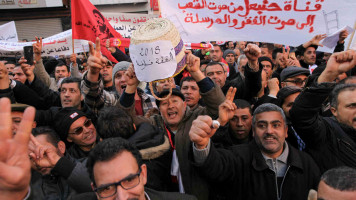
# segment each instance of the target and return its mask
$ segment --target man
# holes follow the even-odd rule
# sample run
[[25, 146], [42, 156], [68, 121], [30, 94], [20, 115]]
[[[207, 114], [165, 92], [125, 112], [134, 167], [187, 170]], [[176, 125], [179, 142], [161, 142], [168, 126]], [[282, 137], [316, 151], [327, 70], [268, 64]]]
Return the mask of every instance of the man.
[[356, 193], [356, 169], [347, 167], [337, 167], [339, 168], [334, 168], [327, 171], [321, 176], [321, 180], [318, 187], [318, 191], [317, 195], [319, 200], [351, 200], [355, 199]]
[[233, 42], [231, 41], [229, 41], [225, 43], [225, 50], [230, 49], [230, 50], [234, 50], [235, 46]]
[[[252, 128], [254, 139], [251, 143], [243, 145], [233, 146], [231, 150], [219, 149], [215, 149], [211, 143], [210, 138], [215, 133], [216, 129], [212, 128], [213, 120], [207, 116], [201, 116], [195, 121], [189, 134], [193, 143], [193, 151], [195, 163], [199, 168], [203, 175], [215, 184], [224, 184], [230, 192], [228, 199], [298, 199], [306, 199], [308, 195], [309, 189], [316, 188], [319, 178], [319, 171], [316, 165], [309, 155], [299, 151], [288, 144], [285, 140], [287, 136], [287, 129], [286, 120], [283, 111], [277, 106], [273, 104], [263, 104], [256, 109], [253, 115]], [[231, 114], [234, 109], [228, 108]]]
[[210, 52], [211, 60], [215, 62], [222, 62], [226, 63], [226, 62], [223, 58], [223, 51], [221, 46], [216, 44], [215, 45], [214, 43], [213, 48]]
[[199, 101], [201, 98], [199, 87], [196, 81], [191, 77], [186, 77], [182, 79], [180, 85], [181, 90], [180, 90], [183, 95], [184, 95], [187, 106], [188, 106], [193, 110], [199, 106]]
[[26, 76], [23, 71], [21, 67], [22, 66], [15, 66], [15, 67], [12, 72], [13, 72], [13, 80], [15, 80], [21, 82], [22, 84], [26, 84], [25, 83], [27, 79]]
[[229, 67], [229, 75], [228, 79], [230, 79], [230, 80], [236, 77], [238, 72], [238, 67], [235, 58], [236, 55], [234, 51], [229, 49], [228, 49], [224, 51], [223, 57], [226, 61]]
[[247, 57], [245, 56], [247, 55], [242, 54], [244, 55], [239, 56], [238, 60], [237, 61], [238, 67], [238, 71], [240, 75], [244, 78], [245, 67], [248, 61]]
[[305, 144], [304, 142], [297, 133], [293, 127], [291, 121], [289, 112], [292, 107], [295, 100], [298, 96], [302, 90], [302, 88], [295, 86], [287, 86], [280, 89], [276, 96], [279, 102], [279, 104], [278, 104], [283, 110], [286, 116], [288, 128], [288, 136], [287, 141], [294, 147], [300, 150], [304, 150], [305, 148]]
[[307, 79], [310, 74], [309, 70], [306, 69], [301, 67], [294, 66], [290, 66], [284, 69], [283, 69], [280, 75], [281, 86], [282, 88], [288, 86], [296, 86], [302, 88], [303, 88], [305, 84]]
[[92, 181], [92, 187], [95, 192], [97, 199], [116, 199], [120, 200], [129, 199], [134, 199], [141, 200], [152, 199], [183, 200], [196, 199], [195, 197], [188, 195], [176, 193], [159, 192], [145, 187], [147, 180], [147, 166], [143, 164], [141, 156], [138, 150], [128, 142], [119, 138], [111, 138], [103, 141], [94, 148], [88, 159], [87, 167]]
[[109, 62], [109, 59], [106, 65], [103, 65], [103, 67], [100, 72], [102, 74], [104, 86], [104, 90], [109, 91], [107, 92], [114, 91], [115, 91], [115, 85], [113, 83], [113, 78], [112, 80], [113, 74], [112, 76], [113, 70], [113, 66], [110, 60]]
[[91, 120], [86, 117], [84, 113], [77, 109], [70, 107], [61, 109], [58, 113], [55, 114], [53, 122], [53, 126], [60, 137], [62, 141], [68, 142], [71, 146], [69, 147], [68, 152], [72, 157], [78, 159], [82, 158], [87, 157], [90, 151], [95, 145], [97, 142], [98, 137], [97, 136], [96, 129], [93, 124]]
[[[307, 82], [311, 84], [303, 90], [295, 101], [292, 108], [289, 112], [293, 126], [305, 143], [309, 152], [319, 166], [322, 172], [335, 167], [345, 165], [351, 167], [356, 168], [356, 161], [355, 152], [356, 146], [355, 142], [356, 118], [356, 114], [354, 106], [356, 103], [356, 84], [343, 84], [335, 86], [334, 80], [341, 74], [353, 68], [356, 64], [356, 53], [353, 49], [347, 51], [333, 54], [328, 61], [326, 68], [316, 80], [311, 80]], [[319, 115], [323, 103], [329, 97], [333, 117], [323, 117]]]
[[238, 41], [236, 46], [241, 50], [242, 50], [246, 48], [246, 43], [248, 42], [244, 41]]
[[[211, 116], [217, 116], [218, 112], [218, 105], [224, 100], [224, 96], [220, 88], [215, 84], [200, 71], [200, 65], [199, 58], [192, 55], [190, 51], [186, 51], [187, 57], [187, 69], [198, 84], [202, 98], [206, 106], [205, 108], [200, 106], [193, 110], [186, 106], [185, 97], [178, 89], [172, 89], [172, 94], [169, 98], [165, 98], [170, 93], [166, 89], [157, 96], [164, 99], [156, 100], [158, 106], [169, 135], [170, 141], [172, 147], [173, 155], [171, 171], [171, 175], [177, 179], [180, 192], [194, 195], [201, 199], [208, 199], [209, 192], [207, 183], [201, 178], [193, 165], [189, 162], [188, 157], [189, 153], [187, 148], [191, 143], [187, 134], [191, 126], [192, 121], [199, 115], [204, 114], [208, 114]], [[130, 113], [135, 106], [134, 95], [137, 87], [138, 81], [134, 74], [134, 70], [131, 66], [125, 75], [128, 84], [123, 94], [120, 99], [120, 105]]]
[[35, 113], [35, 109], [32, 107], [27, 108], [24, 113], [23, 118], [19, 126], [19, 130], [14, 137], [11, 130], [12, 123], [11, 116], [11, 109], [10, 100], [7, 98], [0, 98], [0, 115], [2, 116], [2, 120], [0, 120], [0, 142], [2, 150], [0, 153], [1, 160], [0, 161], [2, 171], [5, 172], [0, 174], [0, 186], [1, 190], [0, 195], [0, 199], [25, 199], [30, 196], [29, 189], [29, 185], [31, 177], [31, 171], [30, 160], [28, 154], [28, 144], [32, 128], [33, 121]]
[[35, 63], [35, 67], [33, 71], [36, 77], [40, 80], [48, 87], [52, 90], [54, 91], [58, 91], [58, 89], [59, 89], [57, 85], [59, 80], [66, 77], [70, 77], [71, 75], [69, 67], [63, 62], [58, 62], [58, 63], [55, 68], [55, 78], [50, 77], [45, 68], [43, 64], [43, 61], [41, 57], [42, 47], [42, 38], [37, 38], [36, 36], [36, 43], [33, 43], [34, 59]]
[[[88, 72], [83, 75], [83, 79], [82, 90], [84, 95], [85, 101], [92, 110], [97, 113], [105, 106], [114, 106], [119, 103], [119, 99], [125, 89], [127, 85], [124, 75], [131, 64], [130, 62], [124, 61], [117, 63], [114, 67], [112, 74], [112, 80], [116, 90], [114, 93], [110, 93], [102, 89], [103, 84], [102, 83], [100, 71], [94, 70], [93, 66], [94, 60], [93, 56], [89, 56], [88, 60], [88, 64], [89, 68]], [[145, 93], [141, 88], [137, 88], [135, 95], [136, 106], [135, 109], [136, 114], [142, 116], [146, 114], [150, 110], [157, 107], [155, 103], [154, 97]]]
[[274, 45], [270, 43], [266, 43], [262, 45], [261, 50], [261, 55], [265, 57], [267, 57], [272, 60], [272, 56], [274, 48]]
[[245, 99], [249, 101], [253, 97], [257, 94], [261, 87], [261, 77], [260, 75], [258, 59], [260, 55], [260, 50], [257, 46], [253, 44], [249, 44], [245, 50], [245, 54], [248, 59], [248, 63], [245, 67], [245, 81], [239, 74], [232, 80], [227, 80], [227, 73], [222, 63], [216, 62], [210, 62], [206, 67], [205, 71], [205, 75], [211, 79], [219, 86], [220, 86], [224, 94], [226, 94], [230, 87], [235, 87], [238, 91], [235, 98]]
[[119, 137], [127, 140], [138, 148], [141, 154], [143, 161], [147, 166], [148, 173], [148, 181], [147, 186], [152, 189], [166, 191], [168, 190], [171, 179], [170, 173], [171, 151], [169, 140], [166, 132], [163, 126], [164, 125], [156, 127], [147, 122], [141, 123], [136, 126], [131, 116], [127, 114], [124, 110], [117, 107], [106, 107], [101, 110], [98, 120], [97, 129], [99, 135], [103, 139]]
[[5, 66], [9, 72], [13, 73], [13, 71], [15, 67], [15, 63], [11, 61], [7, 61], [5, 65]]
[[173, 81], [171, 81], [168, 79], [163, 79], [165, 80], [160, 80], [156, 82], [156, 89], [157, 93], [159, 93], [163, 91], [164, 90], [169, 90], [171, 88], [176, 88], [175, 81], [174, 83], [174, 78]]
[[[233, 114], [229, 120], [227, 125], [223, 126], [221, 125], [220, 127], [212, 138], [213, 144], [221, 144], [224, 148], [228, 148], [234, 145], [242, 144], [246, 144], [251, 141], [252, 137], [252, 112], [251, 105], [246, 101], [242, 99], [236, 99], [232, 102], [237, 106]], [[219, 112], [222, 112], [220, 105]]]
[[[14, 135], [15, 135], [19, 127], [21, 121], [22, 121], [24, 110], [29, 106], [25, 104], [21, 104], [15, 103], [16, 104], [11, 104], [11, 108], [12, 126], [12, 131]], [[34, 128], [36, 127], [36, 123], [35, 121], [32, 125], [32, 128]]]
[[318, 47], [318, 46], [322, 46], [319, 42], [325, 38], [326, 38], [326, 34], [322, 34], [324, 35], [317, 35], [313, 37], [310, 41], [308, 41], [301, 45], [297, 47], [297, 50], [296, 55], [297, 53], [300, 57], [300, 63], [302, 67], [308, 69], [311, 74], [316, 67], [317, 69], [316, 58], [316, 51]]
[[263, 56], [258, 59], [259, 63], [261, 63], [262, 67], [262, 69], [266, 72], [267, 80], [271, 79], [272, 78], [272, 74], [274, 70], [274, 66], [273, 62], [269, 57]]

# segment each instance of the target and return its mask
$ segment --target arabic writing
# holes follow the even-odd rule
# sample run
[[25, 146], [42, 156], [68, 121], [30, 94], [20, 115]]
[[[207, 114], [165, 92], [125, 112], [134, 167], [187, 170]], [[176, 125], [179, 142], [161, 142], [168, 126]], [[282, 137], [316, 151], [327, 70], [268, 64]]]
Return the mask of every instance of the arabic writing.
[[110, 23], [112, 21], [116, 23], [123, 22], [127, 22], [136, 24], [141, 23], [147, 22], [146, 21], [150, 18], [143, 16], [139, 17], [135, 18], [137, 17], [129, 18], [125, 18], [125, 15], [122, 15], [118, 17], [112, 16], [114, 17], [106, 17], [106, 18], [109, 22]]
[[159, 79], [171, 77], [175, 71], [177, 66], [174, 47], [170, 41], [156, 41], [151, 43], [131, 44], [130, 47], [130, 53], [132, 61], [135, 67], [135, 71], [137, 76], [140, 81], [151, 81]]
[[[273, 25], [275, 29], [280, 30], [284, 29], [287, 26], [295, 26], [296, 29], [302, 30], [308, 27], [310, 33], [314, 31], [314, 21], [316, 14], [315, 12], [320, 11], [324, 0], [313, 0], [316, 2], [307, 1], [304, 6], [296, 0], [292, 0], [273, 2], [274, 1], [263, 0], [262, 3], [250, 3], [250, 0], [244, 0], [239, 6], [238, 2], [232, 2], [224, 4], [218, 4], [221, 2], [213, 1], [207, 2], [207, 0], [194, 0], [183, 5], [178, 2], [178, 7], [185, 15], [184, 21], [187, 23], [206, 23], [208, 28], [210, 28], [216, 24], [227, 24], [229, 28], [242, 29], [249, 25], [256, 25], [260, 26]], [[286, 16], [282, 17], [281, 13], [285, 13], [287, 12], [291, 12], [288, 16], [292, 16], [292, 12], [305, 13], [306, 13], [306, 17], [305, 21], [298, 21], [294, 18], [282, 19]], [[205, 12], [200, 11], [202, 8]]]
[[0, 36], [0, 40], [9, 41], [12, 39], [18, 38], [17, 37], [17, 35], [15, 34], [11, 35], [5, 36]]

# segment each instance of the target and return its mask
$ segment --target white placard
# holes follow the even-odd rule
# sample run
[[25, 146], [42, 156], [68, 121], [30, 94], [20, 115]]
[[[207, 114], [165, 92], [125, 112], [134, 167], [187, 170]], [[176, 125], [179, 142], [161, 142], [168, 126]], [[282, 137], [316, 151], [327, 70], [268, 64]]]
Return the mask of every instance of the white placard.
[[16, 22], [12, 21], [11, 22], [4, 24], [0, 26], [0, 41], [13, 42], [18, 42], [18, 37], [16, 29], [15, 23]]
[[172, 76], [176, 70], [177, 64], [176, 60], [174, 47], [170, 41], [156, 41], [151, 43], [144, 43], [136, 45], [131, 44], [129, 48], [130, 52], [130, 56], [135, 69], [136, 77], [137, 75], [138, 80], [142, 81], [149, 82], [160, 79], [164, 79]]
[[129, 38], [134, 30], [138, 29], [139, 26], [143, 24], [150, 19], [159, 17], [157, 16], [159, 15], [147, 14], [140, 14], [134, 13], [136, 14], [120, 13], [107, 13], [103, 12], [104, 17], [105, 17], [113, 28], [123, 36], [121, 37]]
[[[72, 46], [72, 30], [70, 29], [47, 38], [43, 39], [42, 44], [42, 56], [69, 55], [73, 53]], [[12, 57], [19, 56], [23, 54], [23, 46], [30, 46], [35, 42], [18, 43], [20, 42], [6, 42], [0, 41], [0, 57]], [[77, 53], [84, 52], [88, 51], [88, 41], [84, 40], [75, 40], [74, 45], [74, 52]]]
[[335, 48], [335, 46], [336, 46], [339, 39], [339, 35], [341, 31], [346, 30], [347, 30], [350, 35], [353, 31], [353, 29], [351, 27], [347, 26], [344, 27], [338, 30], [332, 34], [330, 35], [321, 42], [321, 44], [322, 44], [327, 47], [330, 48]]
[[[267, 42], [294, 46], [298, 46], [313, 38], [316, 34], [330, 34], [345, 26], [353, 26], [355, 20], [356, 0], [340, 0], [336, 1], [318, 0], [292, 0], [288, 1], [274, 0], [263, 1], [261, 0], [181, 0], [177, 1], [171, 0], [160, 0], [160, 5], [162, 16], [171, 20], [177, 27], [184, 42], [188, 42], [195, 43], [203, 41], [250, 41]], [[333, 49], [324, 47], [323, 51], [333, 52]], [[347, 38], [346, 44], [349, 38]]]

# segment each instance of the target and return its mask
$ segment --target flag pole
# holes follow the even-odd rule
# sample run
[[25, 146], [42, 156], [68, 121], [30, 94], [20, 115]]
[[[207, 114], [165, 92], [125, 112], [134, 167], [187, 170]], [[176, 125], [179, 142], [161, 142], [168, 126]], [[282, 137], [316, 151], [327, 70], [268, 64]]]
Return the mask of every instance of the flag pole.
[[353, 29], [354, 27], [354, 30], [349, 41], [347, 50], [349, 50], [352, 42], [353, 42], [354, 34], [355, 36], [356, 26], [356, 20]]

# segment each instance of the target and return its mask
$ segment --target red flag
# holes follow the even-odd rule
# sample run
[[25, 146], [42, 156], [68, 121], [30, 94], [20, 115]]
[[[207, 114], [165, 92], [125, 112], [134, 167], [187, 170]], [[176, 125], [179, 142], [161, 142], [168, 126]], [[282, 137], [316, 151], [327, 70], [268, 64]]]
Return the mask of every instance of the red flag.
[[[120, 33], [119, 33], [113, 28], [102, 14], [98, 10], [89, 0], [72, 0], [71, 6], [72, 24], [72, 35], [73, 39], [83, 39], [91, 41], [95, 43], [96, 37], [100, 37], [101, 50], [102, 54], [106, 56], [110, 61], [117, 63], [117, 61], [111, 54], [105, 46], [107, 39], [114, 38], [123, 38]], [[119, 49], [125, 53], [124, 46]]]

